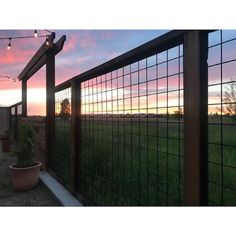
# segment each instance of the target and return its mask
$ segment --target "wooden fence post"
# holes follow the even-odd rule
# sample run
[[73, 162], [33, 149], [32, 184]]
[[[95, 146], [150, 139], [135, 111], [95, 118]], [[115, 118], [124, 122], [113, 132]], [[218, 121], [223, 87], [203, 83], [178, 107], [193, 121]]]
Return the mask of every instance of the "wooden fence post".
[[14, 117], [15, 115], [15, 120], [14, 127], [15, 125], [14, 130], [14, 138], [16, 142], [17, 140], [17, 130], [18, 120], [18, 116], [17, 105], [14, 105], [15, 113]]
[[206, 31], [194, 30], [185, 33], [184, 40], [184, 204], [192, 206], [207, 205], [208, 199], [208, 126], [207, 122], [208, 118], [208, 67], [207, 63], [208, 51], [208, 34]]
[[81, 143], [80, 145], [81, 116], [81, 85], [79, 81], [73, 81], [71, 82], [72, 102], [72, 108], [71, 112], [72, 118], [71, 123], [72, 121], [71, 130], [71, 139], [72, 147], [71, 145], [72, 150], [71, 169], [71, 180], [73, 191], [74, 192], [76, 192], [78, 186], [79, 190], [80, 188], [80, 147]]
[[28, 80], [24, 79], [22, 81], [22, 117], [26, 117], [27, 115], [27, 81]]
[[53, 88], [54, 90], [55, 84], [55, 57], [54, 53], [50, 53], [52, 49], [47, 52], [46, 65], [46, 169], [50, 168], [51, 161], [53, 157], [50, 155], [53, 155], [54, 139], [54, 132], [55, 128], [54, 126], [55, 122], [54, 117], [55, 119], [55, 98]]

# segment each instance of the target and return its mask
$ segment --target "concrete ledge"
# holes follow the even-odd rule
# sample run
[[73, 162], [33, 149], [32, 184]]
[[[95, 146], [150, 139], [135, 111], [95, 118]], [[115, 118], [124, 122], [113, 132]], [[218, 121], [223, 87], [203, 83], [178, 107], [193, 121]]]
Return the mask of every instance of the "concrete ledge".
[[55, 197], [62, 205], [63, 206], [83, 206], [72, 194], [61, 185], [58, 181], [45, 171], [41, 171], [39, 175], [40, 180], [44, 183], [46, 187], [50, 190]]

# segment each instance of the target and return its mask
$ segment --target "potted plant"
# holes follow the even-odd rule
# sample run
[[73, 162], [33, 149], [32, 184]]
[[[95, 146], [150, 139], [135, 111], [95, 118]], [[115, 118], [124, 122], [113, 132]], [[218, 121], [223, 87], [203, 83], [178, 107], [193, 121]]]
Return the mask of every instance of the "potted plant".
[[9, 166], [11, 174], [13, 185], [16, 191], [26, 191], [31, 189], [37, 185], [41, 163], [37, 161], [33, 161], [33, 154], [35, 139], [35, 133], [33, 127], [27, 124], [22, 124], [19, 128], [19, 134], [18, 141], [14, 150], [13, 153], [17, 158], [17, 162]]
[[2, 152], [10, 152], [11, 145], [10, 138], [10, 130], [7, 130], [2, 138]]

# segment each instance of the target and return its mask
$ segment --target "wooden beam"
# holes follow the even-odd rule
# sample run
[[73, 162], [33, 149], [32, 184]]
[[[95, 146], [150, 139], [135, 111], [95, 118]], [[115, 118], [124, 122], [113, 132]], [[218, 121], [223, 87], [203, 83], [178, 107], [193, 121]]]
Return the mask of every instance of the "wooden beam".
[[65, 41], [66, 41], [66, 37], [64, 34], [54, 45], [54, 54], [56, 55], [57, 54], [63, 49]]
[[119, 68], [132, 63], [138, 60], [141, 60], [147, 57], [166, 50], [170, 48], [174, 47], [182, 43], [183, 41], [184, 30], [173, 30], [146, 43], [131, 50], [100, 65], [90, 70], [72, 78], [73, 79], [77, 79], [81, 81], [81, 82], [90, 78], [92, 78], [108, 72]]
[[148, 42], [137, 47], [125, 53], [106, 62], [100, 65], [81, 74], [73, 77], [69, 80], [62, 83], [55, 88], [55, 91], [58, 91], [69, 86], [72, 80], [78, 80], [81, 82], [103, 74], [119, 68], [127, 65], [152, 55], [156, 53], [159, 53], [173, 47], [183, 43], [184, 34], [188, 30], [173, 30], [169, 32]]
[[54, 45], [53, 41], [55, 37], [55, 34], [52, 34], [50, 39], [51, 43], [50, 42], [51, 47], [47, 46], [45, 46], [45, 44], [42, 45], [23, 70], [18, 77], [19, 80], [26, 80], [30, 78], [32, 76], [41, 68], [46, 64], [46, 54], [47, 54], [49, 50], [54, 56], [60, 52], [63, 48], [65, 40], [66, 40], [66, 36], [62, 36]]
[[46, 63], [46, 55], [44, 55], [44, 57], [43, 55], [33, 67], [32, 65], [32, 67], [28, 72], [25, 77], [26, 78], [21, 81], [26, 80], [27, 80], [31, 78], [36, 72], [37, 74], [37, 71], [41, 69]]
[[[27, 78], [30, 78], [31, 77], [40, 69], [46, 64], [46, 55], [43, 55], [38, 61], [35, 65], [32, 66], [32, 67], [27, 74]], [[65, 36], [62, 36], [54, 45], [52, 49], [51, 47], [51, 52], [55, 55], [60, 52], [63, 48], [65, 40], [66, 40]]]
[[197, 206], [202, 205], [207, 205], [208, 197], [208, 126], [207, 122], [208, 117], [207, 113], [208, 91], [208, 67], [207, 63], [208, 51], [208, 33], [205, 31], [200, 31], [196, 30], [185, 33], [184, 42], [184, 201], [185, 205]]
[[[41, 58], [41, 57], [45, 55], [45, 53], [51, 48], [47, 46], [46, 46], [44, 42], [41, 46], [25, 67], [19, 75], [18, 78], [19, 80], [28, 79], [27, 76], [27, 75], [33, 66], [36, 65]], [[53, 41], [55, 38], [55, 33], [52, 33], [49, 37], [49, 43], [50, 41], [52, 46], [53, 45]]]
[[27, 115], [27, 80], [23, 80], [22, 83], [22, 117], [26, 117]]
[[55, 55], [51, 53], [48, 51], [46, 62], [46, 168], [47, 170], [50, 166], [52, 158], [53, 152], [54, 143], [53, 142], [54, 138], [55, 120], [54, 121], [55, 115], [55, 99], [53, 89], [55, 86]]

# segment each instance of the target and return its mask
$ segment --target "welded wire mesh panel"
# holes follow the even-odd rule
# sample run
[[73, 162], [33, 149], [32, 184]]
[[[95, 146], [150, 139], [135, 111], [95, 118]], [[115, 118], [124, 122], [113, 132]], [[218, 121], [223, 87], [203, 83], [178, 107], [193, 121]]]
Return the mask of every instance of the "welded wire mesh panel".
[[70, 175], [71, 151], [70, 145], [71, 141], [71, 88], [68, 88], [56, 93], [55, 94], [55, 133], [54, 156], [52, 162], [51, 167], [54, 172], [57, 176], [59, 178], [66, 183], [69, 183], [70, 179]]
[[224, 31], [217, 31], [209, 34], [208, 81], [208, 123], [209, 139], [208, 143], [209, 155], [209, 205], [236, 205], [236, 31], [222, 30]]
[[81, 180], [81, 193], [97, 205], [181, 205], [183, 201], [183, 85], [183, 51], [181, 45], [150, 57], [81, 83], [82, 95], [81, 104]]
[[11, 129], [10, 127], [11, 137], [15, 140], [16, 138], [16, 129], [15, 131], [16, 127], [16, 117], [15, 110], [15, 106], [13, 107], [11, 107], [10, 112], [10, 125]]
[[16, 123], [17, 121], [16, 130], [17, 128], [16, 133], [16, 139], [18, 139], [19, 135], [19, 128], [21, 120], [22, 114], [22, 104], [16, 106], [18, 107], [16, 108], [17, 110], [17, 112]]
[[17, 115], [21, 116], [22, 114], [22, 104], [21, 104], [17, 106]]

